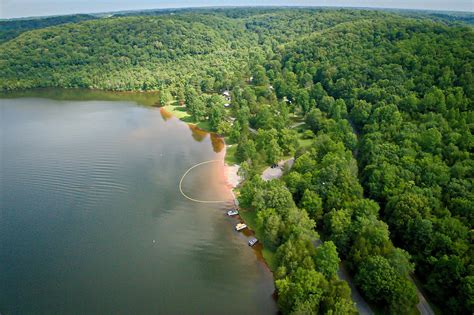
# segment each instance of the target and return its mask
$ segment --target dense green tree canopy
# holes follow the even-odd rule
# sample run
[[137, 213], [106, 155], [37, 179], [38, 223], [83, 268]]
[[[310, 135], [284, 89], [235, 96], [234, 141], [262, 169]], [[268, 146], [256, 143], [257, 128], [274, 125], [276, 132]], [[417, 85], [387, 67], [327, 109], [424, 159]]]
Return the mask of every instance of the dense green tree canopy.
[[[474, 313], [473, 246], [474, 202], [473, 115], [474, 93], [474, 29], [462, 21], [473, 22], [472, 14], [453, 14], [335, 9], [242, 9], [178, 10], [128, 14], [106, 18], [79, 16], [31, 21], [0, 21], [0, 91], [39, 87], [90, 88], [117, 90], [160, 90], [156, 104], [180, 103], [196, 122], [207, 122], [210, 129], [226, 136], [235, 146], [235, 158], [241, 165], [246, 181], [240, 189], [240, 206], [255, 212], [256, 224], [265, 247], [274, 252], [276, 263], [275, 277], [281, 310], [285, 313], [355, 314], [348, 284], [337, 279], [336, 273], [340, 259], [344, 260], [365, 298], [385, 311], [397, 314], [409, 313], [417, 302], [415, 286], [407, 277], [414, 272], [433, 302], [438, 301], [444, 313], [469, 314]], [[262, 168], [290, 157], [295, 157], [294, 166], [279, 180], [263, 181], [258, 174]], [[222, 99], [222, 91], [229, 91], [229, 99]], [[318, 230], [324, 242], [318, 246]]]

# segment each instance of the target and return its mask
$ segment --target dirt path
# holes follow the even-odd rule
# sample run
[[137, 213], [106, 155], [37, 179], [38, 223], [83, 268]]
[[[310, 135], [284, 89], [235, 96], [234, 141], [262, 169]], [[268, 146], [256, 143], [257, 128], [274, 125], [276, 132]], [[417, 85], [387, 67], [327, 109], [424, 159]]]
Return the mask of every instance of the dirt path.
[[304, 121], [302, 122], [295, 123], [289, 127], [291, 128], [289, 129], [292, 129], [302, 125], [306, 123]]

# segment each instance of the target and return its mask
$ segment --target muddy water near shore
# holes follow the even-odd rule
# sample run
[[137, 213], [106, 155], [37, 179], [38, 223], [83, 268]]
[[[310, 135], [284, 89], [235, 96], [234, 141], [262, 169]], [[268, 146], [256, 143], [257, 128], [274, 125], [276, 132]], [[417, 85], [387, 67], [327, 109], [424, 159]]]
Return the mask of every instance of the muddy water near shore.
[[248, 236], [233, 230], [236, 220], [224, 214], [232, 202], [230, 187], [227, 183], [223, 163], [212, 163], [192, 170], [183, 183], [183, 189], [188, 195], [202, 199], [230, 200], [222, 204], [195, 203], [183, 197], [178, 190], [179, 179], [189, 167], [203, 161], [223, 158], [226, 149], [217, 137], [196, 129], [172, 117], [164, 117], [158, 108], [140, 106], [129, 94], [123, 100], [116, 95], [106, 98], [101, 95], [85, 95], [82, 100], [78, 91], [37, 92], [0, 99], [1, 162], [0, 167], [0, 313], [65, 313], [258, 314], [275, 314], [277, 310], [272, 295], [274, 288], [271, 272], [246, 243]]

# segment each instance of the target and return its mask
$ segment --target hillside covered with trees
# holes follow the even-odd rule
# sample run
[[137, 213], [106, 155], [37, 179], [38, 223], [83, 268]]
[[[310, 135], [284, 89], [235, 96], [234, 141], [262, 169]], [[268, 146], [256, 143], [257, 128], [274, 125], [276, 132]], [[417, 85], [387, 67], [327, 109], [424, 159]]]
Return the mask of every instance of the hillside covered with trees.
[[299, 10], [278, 11], [261, 9], [243, 10], [188, 11], [165, 14], [159, 10], [158, 15], [129, 15], [91, 20], [79, 23], [54, 26], [23, 33], [18, 37], [3, 44], [0, 50], [0, 90], [7, 90], [40, 87], [77, 87], [114, 90], [156, 90], [164, 86], [174, 86], [187, 83], [199, 87], [204, 92], [230, 88], [243, 76], [249, 76], [249, 55], [258, 56], [253, 62], [259, 62], [271, 51], [293, 39], [337, 24], [380, 15], [380, 13], [367, 11], [330, 11], [317, 14], [313, 11]]
[[[98, 19], [28, 31], [0, 45], [0, 89], [7, 90], [42, 87], [89, 88], [116, 90], [161, 90], [157, 102], [164, 105], [174, 102], [181, 104], [194, 120], [208, 123], [209, 128], [226, 137], [246, 179], [240, 190], [239, 203], [254, 217], [264, 245], [274, 258], [274, 274], [280, 308], [283, 313], [351, 314], [356, 312], [347, 283], [337, 277], [340, 260], [346, 264], [363, 296], [377, 309], [394, 314], [409, 314], [419, 301], [411, 276], [416, 276], [431, 301], [447, 314], [470, 314], [474, 313], [474, 268], [473, 259], [474, 187], [473, 131], [474, 127], [474, 30], [471, 25], [453, 22], [453, 17], [390, 13], [380, 11], [312, 9], [217, 9], [213, 10], [190, 10], [130, 15]], [[281, 179], [265, 182], [260, 177], [261, 168], [288, 157], [295, 157], [294, 165]], [[231, 106], [225, 109], [220, 93], [224, 90], [230, 90]]]
[[[361, 210], [357, 204], [362, 196], [358, 183], [348, 181], [349, 175], [338, 181], [336, 174], [326, 173], [342, 163], [333, 157], [328, 161], [328, 151], [315, 148], [301, 156], [313, 163], [311, 176], [295, 167], [288, 176], [287, 183], [297, 200], [304, 200], [306, 190], [315, 191], [322, 199], [321, 225], [329, 239], [334, 240], [355, 271], [356, 279], [369, 299], [385, 299], [390, 306], [390, 295], [396, 295], [396, 284], [391, 288], [392, 294], [372, 290], [365, 281], [374, 281], [377, 264], [387, 263], [395, 270], [401, 267], [407, 273], [410, 264], [398, 261], [407, 254], [391, 248], [386, 224], [365, 221], [371, 232], [361, 232], [358, 221], [361, 213], [377, 215], [381, 207], [380, 216], [388, 225], [392, 241], [410, 254], [418, 275], [434, 300], [443, 301], [445, 309], [453, 313], [467, 313], [472, 306], [472, 234], [474, 209], [472, 144], [474, 84], [472, 71], [474, 34], [470, 28], [448, 28], [429, 22], [416, 22], [409, 20], [388, 19], [384, 21], [363, 21], [336, 27], [323, 33], [298, 42], [282, 54], [283, 68], [275, 79], [276, 94], [293, 97], [306, 113], [307, 125], [319, 138], [335, 129], [348, 130], [351, 123], [359, 139], [347, 136], [348, 131], [338, 132], [331, 138], [342, 143], [358, 160], [359, 177], [372, 210]], [[408, 286], [397, 284], [403, 287], [406, 295]], [[349, 163], [343, 170], [352, 170]], [[307, 177], [300, 180], [296, 174]], [[403, 302], [395, 301], [399, 307]]]
[[61, 16], [38, 18], [30, 19], [22, 19], [0, 20], [0, 43], [10, 40], [18, 36], [22, 33], [35, 29], [39, 29], [47, 27], [52, 26], [69, 23], [75, 23], [88, 20], [94, 19], [94, 16], [83, 14], [79, 14], [75, 15]]

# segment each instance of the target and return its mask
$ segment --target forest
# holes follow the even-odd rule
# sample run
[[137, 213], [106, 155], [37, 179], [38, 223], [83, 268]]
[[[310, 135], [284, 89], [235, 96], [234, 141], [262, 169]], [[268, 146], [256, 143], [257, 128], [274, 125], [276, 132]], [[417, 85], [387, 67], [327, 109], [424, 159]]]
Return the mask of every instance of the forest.
[[30, 19], [20, 19], [4, 20], [0, 20], [0, 43], [10, 40], [20, 35], [20, 34], [30, 30], [43, 28], [51, 26], [69, 23], [75, 23], [92, 19], [95, 17], [85, 14], [76, 14], [78, 15], [60, 16], [50, 17]]
[[[338, 278], [337, 272], [341, 260], [347, 266], [364, 298], [380, 313], [410, 314], [419, 300], [412, 277], [417, 279], [430, 302], [444, 314], [472, 314], [474, 310], [473, 226], [474, 222], [474, 110], [474, 32], [471, 15], [452, 15], [344, 9], [244, 9], [180, 10], [99, 18], [26, 31], [0, 44], [0, 91], [44, 87], [83, 88], [123, 91], [159, 91], [158, 104], [182, 106], [196, 122], [206, 122], [210, 129], [225, 137], [245, 179], [239, 191], [240, 206], [253, 215], [265, 248], [272, 253], [279, 308], [285, 314], [352, 314], [357, 312], [347, 283]], [[280, 180], [263, 181], [259, 173], [264, 167], [290, 157], [296, 158], [294, 164]], [[223, 90], [231, 91], [231, 107], [224, 107]]]

